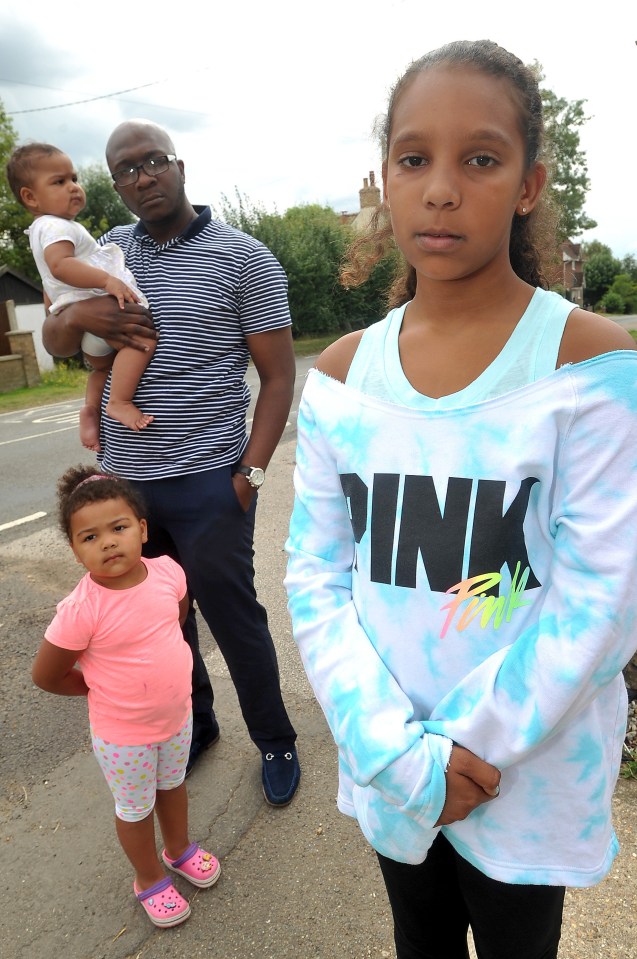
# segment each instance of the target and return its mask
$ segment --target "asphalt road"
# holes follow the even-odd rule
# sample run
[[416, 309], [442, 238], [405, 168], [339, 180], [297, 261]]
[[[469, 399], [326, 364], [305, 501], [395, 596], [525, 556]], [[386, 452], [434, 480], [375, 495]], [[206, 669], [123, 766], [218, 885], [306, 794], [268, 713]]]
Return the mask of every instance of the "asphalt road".
[[[0, 545], [24, 534], [27, 528], [31, 531], [46, 529], [51, 523], [56, 511], [55, 486], [58, 477], [66, 466], [78, 463], [95, 463], [95, 456], [81, 446], [78, 433], [78, 417], [82, 399], [36, 407], [0, 415], [0, 487], [3, 493], [0, 503]], [[297, 375], [294, 399], [286, 431], [289, 436], [295, 429], [298, 402], [306, 373], [313, 359], [305, 357], [297, 359]], [[258, 388], [258, 380], [254, 367], [249, 367], [246, 379], [253, 395], [248, 414], [250, 418]]]
[[613, 318], [616, 322], [623, 327], [628, 330], [633, 330], [637, 329], [637, 315], [626, 315], [628, 316], [614, 317]]
[[[193, 917], [175, 930], [155, 930], [132, 897], [130, 869], [113, 836], [111, 799], [90, 750], [85, 702], [42, 694], [30, 682], [30, 662], [57, 603], [76, 583], [80, 572], [55, 526], [52, 481], [82, 453], [74, 424], [61, 425], [59, 408], [16, 423], [0, 422], [4, 524], [42, 510], [47, 516], [0, 530], [0, 650], [2, 654], [0, 800], [1, 839], [4, 858], [0, 896], [3, 959], [231, 959], [387, 959], [394, 956], [389, 912], [374, 856], [354, 824], [335, 810], [336, 760], [329, 733], [304, 674], [291, 635], [282, 583], [285, 566], [284, 544], [291, 505], [295, 445], [294, 416], [274, 457], [260, 496], [255, 547], [258, 591], [268, 610], [280, 663], [284, 695], [298, 734], [303, 773], [300, 790], [289, 808], [273, 811], [262, 801], [259, 756], [248, 738], [224, 664], [207, 630], [202, 627], [202, 644], [213, 681], [221, 727], [221, 741], [205, 755], [189, 780], [191, 835], [220, 855], [223, 872], [215, 888], [194, 893], [181, 879], [176, 882], [193, 903]], [[608, 878], [596, 889], [568, 892], [561, 959], [637, 959], [637, 782], [619, 782], [614, 809], [622, 851]]]

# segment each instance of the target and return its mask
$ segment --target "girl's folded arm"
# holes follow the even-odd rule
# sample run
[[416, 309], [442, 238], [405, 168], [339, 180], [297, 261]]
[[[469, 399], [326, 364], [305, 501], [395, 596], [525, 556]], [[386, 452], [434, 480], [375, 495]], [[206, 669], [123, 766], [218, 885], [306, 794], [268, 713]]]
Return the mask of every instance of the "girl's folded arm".
[[81, 670], [75, 666], [79, 655], [78, 651], [61, 648], [44, 639], [36, 656], [32, 669], [32, 680], [40, 688], [48, 692], [60, 695], [75, 696], [87, 695], [88, 689]]

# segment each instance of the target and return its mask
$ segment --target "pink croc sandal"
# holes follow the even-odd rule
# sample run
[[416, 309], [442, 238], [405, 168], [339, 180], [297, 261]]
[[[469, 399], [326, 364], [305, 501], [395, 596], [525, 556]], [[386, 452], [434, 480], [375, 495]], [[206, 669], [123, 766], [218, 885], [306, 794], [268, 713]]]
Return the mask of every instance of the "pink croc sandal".
[[220, 865], [216, 857], [202, 849], [197, 843], [192, 843], [181, 856], [174, 860], [169, 859], [164, 848], [162, 852], [162, 859], [166, 867], [184, 878], [197, 887], [204, 888], [213, 885], [219, 877], [221, 870]]
[[167, 876], [148, 889], [139, 892], [134, 882], [133, 886], [135, 894], [153, 924], [163, 927], [175, 926], [183, 922], [189, 917], [191, 910], [189, 903], [182, 897], [172, 884], [170, 878]]

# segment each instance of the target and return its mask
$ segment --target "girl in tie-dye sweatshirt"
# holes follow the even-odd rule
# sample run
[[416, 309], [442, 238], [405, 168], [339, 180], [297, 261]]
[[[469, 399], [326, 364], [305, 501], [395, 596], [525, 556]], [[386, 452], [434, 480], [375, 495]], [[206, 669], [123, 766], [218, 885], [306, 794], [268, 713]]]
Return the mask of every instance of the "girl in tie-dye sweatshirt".
[[394, 917], [398, 959], [466, 959], [470, 925], [480, 959], [549, 959], [557, 955], [565, 885], [590, 886], [607, 874], [617, 850], [610, 810], [625, 730], [626, 694], [621, 671], [637, 646], [637, 355], [632, 338], [615, 324], [545, 291], [536, 238], [546, 215], [541, 199], [547, 172], [541, 162], [541, 100], [535, 77], [517, 58], [488, 41], [454, 43], [415, 62], [393, 89], [382, 138], [384, 199], [370, 237], [356, 240], [344, 279], [360, 283], [393, 235], [406, 263], [392, 290], [388, 318], [333, 344], [310, 372], [299, 412], [295, 503], [287, 546], [289, 609], [304, 665], [339, 749], [339, 809], [354, 817], [378, 854]]

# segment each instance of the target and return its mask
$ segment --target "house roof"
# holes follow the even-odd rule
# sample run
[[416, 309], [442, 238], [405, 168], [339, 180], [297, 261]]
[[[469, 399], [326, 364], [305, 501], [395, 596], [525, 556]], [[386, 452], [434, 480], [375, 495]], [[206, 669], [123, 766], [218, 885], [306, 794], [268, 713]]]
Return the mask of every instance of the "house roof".
[[0, 278], [6, 275], [21, 283], [25, 284], [26, 286], [40, 294], [42, 294], [42, 289], [39, 284], [35, 283], [25, 276], [11, 267], [7, 265], [0, 264]]

